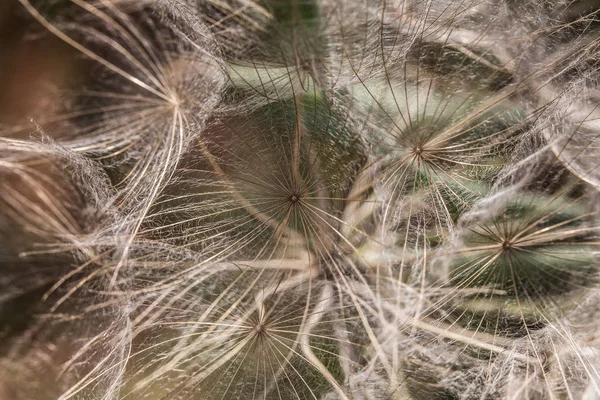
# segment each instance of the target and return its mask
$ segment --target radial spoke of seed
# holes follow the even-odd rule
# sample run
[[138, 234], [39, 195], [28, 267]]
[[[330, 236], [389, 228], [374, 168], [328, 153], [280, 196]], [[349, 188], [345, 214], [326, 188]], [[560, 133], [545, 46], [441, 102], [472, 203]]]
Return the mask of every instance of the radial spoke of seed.
[[[262, 213], [257, 209], [238, 192], [232, 184], [231, 189], [232, 195], [247, 212], [259, 221], [276, 231], [283, 229], [288, 238], [295, 243], [304, 243], [304, 247], [307, 247], [303, 237], [299, 233], [294, 231], [287, 226], [282, 226], [282, 224], [274, 220], [270, 217]], [[223, 179], [230, 182], [230, 179], [220, 166], [205, 144], [201, 140], [200, 144], [202, 151], [217, 174]]]
[[316, 327], [323, 315], [330, 306], [333, 298], [333, 292], [330, 285], [325, 285], [316, 306], [303, 327], [300, 339], [301, 347], [303, 354], [310, 363], [316, 369], [326, 378], [342, 399], [350, 400], [340, 385], [333, 376], [329, 370], [325, 367], [312, 350], [310, 344], [310, 332]]

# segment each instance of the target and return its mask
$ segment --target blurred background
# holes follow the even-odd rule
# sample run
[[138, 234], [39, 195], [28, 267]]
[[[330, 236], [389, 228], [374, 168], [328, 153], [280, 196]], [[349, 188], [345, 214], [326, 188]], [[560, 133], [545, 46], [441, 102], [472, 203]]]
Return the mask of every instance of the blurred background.
[[16, 0], [0, 0], [0, 89], [0, 130], [7, 129], [3, 134], [13, 137], [27, 138], [36, 128], [36, 123], [41, 123], [43, 119], [57, 109], [59, 105], [57, 100], [59, 91], [75, 87], [83, 78], [86, 72], [76, 51], [46, 31], [29, 16], [23, 6]]

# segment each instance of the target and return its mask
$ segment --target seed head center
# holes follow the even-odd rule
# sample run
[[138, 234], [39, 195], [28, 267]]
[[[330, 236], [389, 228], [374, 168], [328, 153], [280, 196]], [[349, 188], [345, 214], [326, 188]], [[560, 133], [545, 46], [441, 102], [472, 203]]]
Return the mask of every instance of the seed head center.
[[254, 328], [254, 330], [255, 334], [261, 337], [265, 335], [267, 330], [267, 329], [264, 322], [260, 322], [262, 323], [258, 323]]
[[422, 146], [421, 145], [417, 145], [413, 148], [412, 153], [415, 158], [419, 158], [420, 160], [424, 154], [424, 150]]

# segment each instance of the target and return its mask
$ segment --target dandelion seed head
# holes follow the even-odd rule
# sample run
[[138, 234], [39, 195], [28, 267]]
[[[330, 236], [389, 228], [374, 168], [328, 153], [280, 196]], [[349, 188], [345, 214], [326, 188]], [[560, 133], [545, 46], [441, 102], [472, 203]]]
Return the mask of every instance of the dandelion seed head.
[[[596, 51], [598, 41], [597, 12], [580, 2], [553, 1], [522, 4], [509, 1], [304, 1], [73, 0], [55, 8], [20, 0], [23, 9], [46, 31], [77, 51], [86, 62], [87, 81], [74, 91], [65, 91], [57, 114], [33, 119], [41, 136], [19, 141], [12, 137], [32, 128], [28, 124], [0, 130], [0, 236], [11, 244], [0, 248], [0, 320], [7, 321], [0, 357], [0, 374], [16, 379], [0, 385], [0, 395], [35, 400], [41, 391], [55, 398], [342, 399], [399, 398], [590, 398], [600, 392], [597, 351], [598, 219]], [[20, 320], [8, 310], [23, 310]]]

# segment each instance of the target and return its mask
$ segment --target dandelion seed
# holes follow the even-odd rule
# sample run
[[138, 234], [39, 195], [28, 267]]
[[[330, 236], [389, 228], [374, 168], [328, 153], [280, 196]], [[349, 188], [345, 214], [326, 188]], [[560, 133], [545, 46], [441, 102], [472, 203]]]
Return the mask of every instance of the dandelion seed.
[[23, 10], [44, 30], [78, 51], [85, 63], [87, 81], [75, 90], [64, 92], [54, 115], [33, 118], [38, 135], [26, 141], [13, 139], [30, 125], [13, 126], [0, 133], [0, 239], [0, 336], [0, 398], [194, 399], [541, 398], [591, 398], [600, 392], [597, 323], [598, 233], [597, 102], [596, 89], [597, 11], [590, 2], [435, 1], [229, 0], [72, 0], [45, 5], [33, 0], [18, 0]]

